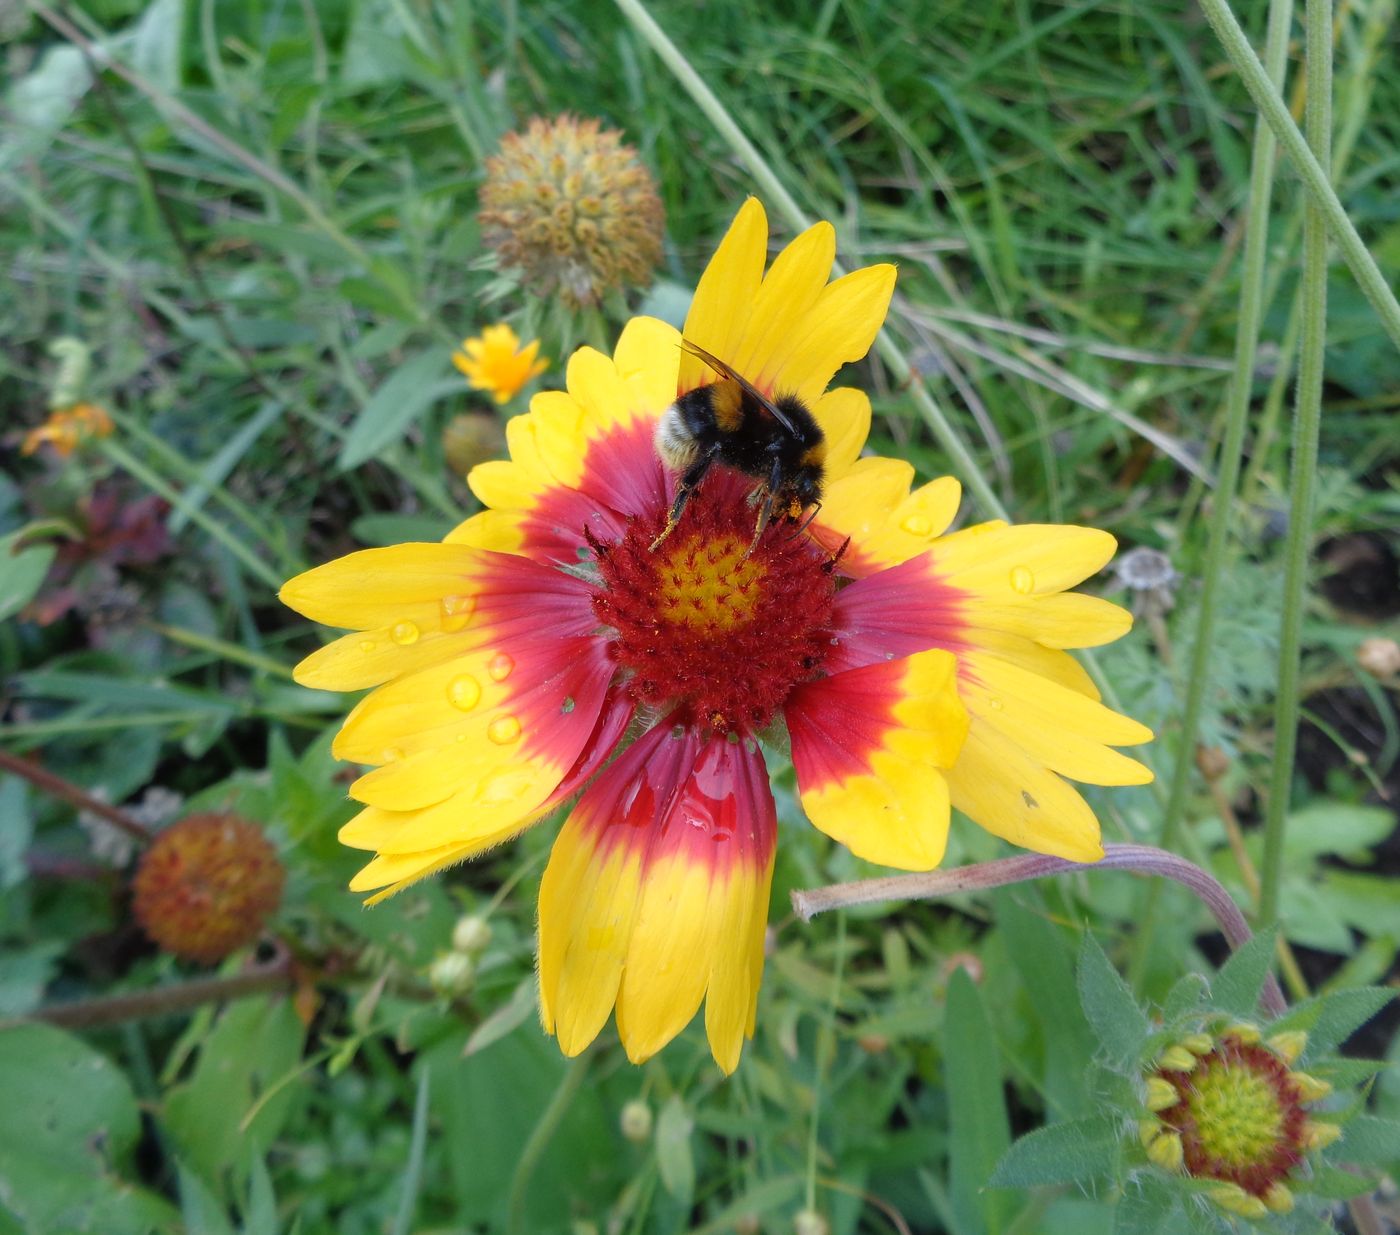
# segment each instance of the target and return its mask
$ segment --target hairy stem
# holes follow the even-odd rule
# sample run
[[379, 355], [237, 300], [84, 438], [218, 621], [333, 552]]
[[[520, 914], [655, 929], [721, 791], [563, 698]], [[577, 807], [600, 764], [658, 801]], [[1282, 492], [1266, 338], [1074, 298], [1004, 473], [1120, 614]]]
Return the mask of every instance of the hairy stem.
[[66, 779], [44, 768], [33, 760], [0, 749], [0, 768], [24, 778], [41, 790], [70, 804], [80, 810], [94, 814], [141, 842], [148, 843], [154, 838], [152, 832], [128, 813], [117, 807], [92, 795]]

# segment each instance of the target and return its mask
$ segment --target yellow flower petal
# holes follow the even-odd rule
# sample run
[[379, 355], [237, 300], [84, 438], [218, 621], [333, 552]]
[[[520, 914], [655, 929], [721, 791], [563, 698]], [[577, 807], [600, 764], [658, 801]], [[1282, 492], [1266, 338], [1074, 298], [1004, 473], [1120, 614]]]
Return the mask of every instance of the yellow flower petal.
[[467, 590], [482, 567], [481, 555], [468, 547], [438, 543], [417, 543], [358, 551], [305, 572], [286, 582], [278, 595], [283, 603], [311, 620], [328, 625], [364, 630], [392, 625], [403, 620], [411, 608], [420, 612], [425, 605], [434, 611], [442, 598]]
[[[762, 374], [770, 370], [772, 358], [795, 329], [799, 329], [826, 286], [835, 256], [835, 230], [828, 222], [819, 222], [794, 239], [776, 258], [754, 297], [740, 347], [731, 354], [716, 353], [742, 373]], [[770, 394], [787, 393], [782, 387], [768, 390]]]
[[949, 822], [949, 793], [940, 769], [953, 766], [967, 729], [968, 718], [955, 688], [956, 659], [949, 652], [934, 650], [849, 671], [797, 688], [785, 709], [803, 809], [815, 826], [867, 860], [904, 869], [929, 870], [942, 860]]
[[825, 393], [813, 406], [812, 411], [826, 439], [827, 453], [824, 467], [828, 485], [841, 479], [856, 462], [869, 434], [871, 422], [871, 408], [868, 396], [862, 391], [851, 388], [838, 388]]
[[[700, 280], [685, 322], [685, 338], [724, 360], [734, 354], [741, 343], [762, 278], [766, 255], [768, 231], [765, 210], [755, 197], [744, 202]], [[686, 391], [714, 380], [708, 366], [697, 357], [688, 353], [681, 356], [678, 373], [678, 390]]]

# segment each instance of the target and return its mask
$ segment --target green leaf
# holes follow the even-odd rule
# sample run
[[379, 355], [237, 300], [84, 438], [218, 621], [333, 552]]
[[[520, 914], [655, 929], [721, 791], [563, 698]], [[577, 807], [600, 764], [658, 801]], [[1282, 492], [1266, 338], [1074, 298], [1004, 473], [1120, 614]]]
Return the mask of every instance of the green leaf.
[[1258, 1001], [1265, 980], [1271, 969], [1277, 932], [1271, 928], [1256, 935], [1236, 951], [1220, 969], [1211, 983], [1211, 1002], [1217, 1009], [1242, 1017], [1256, 1016]]
[[1344, 1125], [1342, 1142], [1334, 1154], [1338, 1160], [1355, 1165], [1370, 1165], [1387, 1167], [1400, 1162], [1400, 1121], [1362, 1114], [1351, 1119]]
[[1169, 1025], [1187, 1013], [1199, 1009], [1207, 1000], [1210, 988], [1207, 979], [1199, 973], [1189, 972], [1181, 977], [1172, 987], [1164, 1003], [1162, 1013], [1164, 1022]]
[[1272, 1030], [1301, 1029], [1308, 1033], [1308, 1044], [1301, 1059], [1304, 1063], [1332, 1054], [1355, 1030], [1368, 1021], [1396, 996], [1396, 991], [1377, 987], [1359, 987], [1318, 996], [1297, 1005], [1275, 1023]]
[[342, 446], [338, 464], [342, 471], [357, 467], [400, 438], [413, 422], [436, 400], [449, 394], [461, 393], [463, 386], [459, 380], [443, 380], [443, 375], [450, 369], [450, 356], [445, 348], [432, 348], [399, 365], [381, 384], [355, 418]]
[[1075, 993], [1074, 966], [1062, 932], [1041, 913], [1033, 912], [1008, 892], [997, 897], [996, 919], [1041, 1030], [1044, 1043], [1044, 1060], [1040, 1075], [1052, 1117], [1070, 1118], [1088, 1114], [1092, 1109], [1091, 1098], [1083, 1082], [1085, 1068], [1094, 1053], [1094, 1040]]
[[420, 1069], [418, 1090], [414, 1108], [409, 1156], [403, 1174], [403, 1190], [393, 1228], [393, 1235], [410, 1235], [423, 1181], [423, 1171], [427, 1139], [431, 1069], [425, 1062]]
[[951, 1199], [961, 1232], [1001, 1232], [1014, 1211], [1014, 1197], [985, 1189], [985, 1183], [1010, 1144], [1009, 1123], [1002, 1090], [1003, 1080], [1000, 1053], [978, 989], [965, 971], [959, 967], [949, 981], [944, 1031], [944, 1048], [949, 1119], [949, 1162]]
[[661, 1108], [656, 1125], [655, 1142], [658, 1168], [663, 1185], [671, 1196], [683, 1205], [689, 1205], [694, 1192], [695, 1182], [695, 1167], [691, 1141], [694, 1124], [681, 1097], [674, 1093]]
[[1104, 1115], [1051, 1125], [1032, 1132], [1016, 1141], [998, 1163], [989, 1181], [990, 1187], [1025, 1188], [1081, 1182], [1111, 1173], [1118, 1154], [1119, 1136], [1115, 1121]]
[[0, 890], [11, 890], [27, 878], [25, 855], [31, 840], [34, 822], [28, 799], [28, 790], [25, 782], [15, 776], [0, 776], [0, 819], [6, 822], [0, 830]]
[[79, 48], [67, 44], [49, 47], [36, 66], [6, 93], [4, 111], [7, 119], [4, 141], [0, 141], [0, 170], [15, 166], [42, 153], [55, 135], [62, 129], [91, 86], [92, 78], [85, 56]]
[[287, 998], [247, 999], [231, 1005], [221, 1015], [201, 1047], [191, 1079], [169, 1091], [164, 1108], [164, 1123], [185, 1161], [201, 1178], [212, 1182], [248, 1152], [266, 1152], [280, 1130], [300, 1092], [296, 1085], [282, 1086], [265, 1101], [262, 1097], [298, 1066], [305, 1030]]
[[51, 543], [42, 543], [22, 549], [18, 548], [21, 539], [25, 534], [25, 528], [0, 538], [0, 622], [14, 616], [32, 600], [42, 585], [56, 552], [56, 546]]
[[181, 50], [185, 11], [184, 0], [152, 0], [136, 25], [130, 54], [132, 67], [167, 93], [173, 93], [179, 89], [181, 82]]
[[1081, 1006], [1103, 1049], [1110, 1061], [1120, 1066], [1136, 1061], [1150, 1028], [1147, 1017], [1124, 981], [1092, 934], [1086, 930], [1080, 951], [1078, 985]]
[[508, 1000], [498, 1007], [479, 1024], [468, 1039], [463, 1050], [463, 1056], [473, 1055], [511, 1033], [532, 1017], [537, 1008], [537, 993], [538, 982], [534, 974], [528, 974], [518, 985]]
[[1372, 1190], [1375, 1185], [1374, 1179], [1323, 1164], [1314, 1164], [1310, 1176], [1292, 1185], [1307, 1194], [1334, 1201], [1347, 1201]]
[[77, 1038], [43, 1024], [24, 1024], [0, 1031], [0, 1089], [11, 1117], [0, 1119], [0, 1192], [6, 1212], [21, 1223], [26, 1231], [100, 1232], [104, 1235], [142, 1235], [149, 1230], [173, 1231], [177, 1224], [175, 1212], [157, 1197], [128, 1183], [121, 1175], [140, 1132], [136, 1100], [125, 1077], [106, 1057], [92, 1050]]
[[1363, 861], [1368, 852], [1386, 838], [1394, 828], [1394, 814], [1385, 807], [1324, 801], [1312, 804], [1289, 814], [1284, 848], [1286, 857], [1306, 859], [1328, 854], [1336, 854]]
[[409, 542], [422, 542], [439, 541], [451, 528], [450, 522], [442, 517], [422, 514], [381, 513], [360, 516], [351, 523], [351, 534], [357, 541], [370, 546], [384, 547]]

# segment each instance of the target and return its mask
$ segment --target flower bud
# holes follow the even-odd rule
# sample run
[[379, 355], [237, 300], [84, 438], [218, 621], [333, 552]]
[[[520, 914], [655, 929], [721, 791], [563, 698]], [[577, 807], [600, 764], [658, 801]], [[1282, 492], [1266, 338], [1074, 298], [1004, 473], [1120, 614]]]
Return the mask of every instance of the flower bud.
[[482, 917], [475, 915], [463, 915], [455, 924], [452, 935], [452, 946], [456, 951], [472, 955], [480, 954], [490, 945], [493, 932], [488, 922]]
[[793, 1225], [794, 1235], [829, 1235], [829, 1224], [821, 1214], [811, 1209], [803, 1209], [794, 1216]]
[[650, 1139], [654, 1119], [649, 1105], [641, 1099], [631, 1099], [623, 1106], [619, 1120], [621, 1132], [625, 1139], [635, 1144], [644, 1144]]
[[1374, 677], [1381, 679], [1388, 679], [1400, 675], [1400, 644], [1395, 639], [1376, 637], [1363, 640], [1357, 649], [1357, 661], [1361, 668]]
[[430, 965], [428, 973], [429, 983], [438, 994], [449, 997], [465, 994], [471, 987], [474, 980], [475, 968], [472, 958], [463, 952], [451, 951], [440, 954]]

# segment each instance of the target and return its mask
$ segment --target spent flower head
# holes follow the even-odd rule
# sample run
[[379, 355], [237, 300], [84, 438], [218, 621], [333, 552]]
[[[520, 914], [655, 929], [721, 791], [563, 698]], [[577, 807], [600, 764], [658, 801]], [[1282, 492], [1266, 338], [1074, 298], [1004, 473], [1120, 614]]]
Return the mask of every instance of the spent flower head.
[[232, 814], [202, 813], [189, 816], [160, 833], [142, 856], [133, 880], [133, 906], [137, 919], [149, 937], [168, 953], [211, 964], [254, 941], [280, 903], [286, 872], [274, 848], [258, 825]]
[[664, 214], [652, 176], [617, 130], [603, 128], [599, 121], [564, 114], [551, 119], [535, 117], [524, 131], [506, 134], [499, 153], [486, 161], [487, 178], [481, 190], [479, 219], [486, 244], [496, 252], [502, 267], [516, 271], [527, 288], [541, 297], [558, 296], [570, 309], [597, 305], [608, 290], [646, 285], [660, 259]]
[[629, 1057], [643, 1061], [679, 1033], [703, 1004], [711, 1052], [728, 1073], [754, 1029], [778, 829], [762, 741], [789, 744], [802, 806], [813, 825], [868, 860], [904, 869], [929, 870], [943, 859], [952, 806], [1011, 842], [1083, 862], [1102, 857], [1098, 819], [1066, 777], [1103, 785], [1145, 784], [1149, 770], [1112, 748], [1149, 740], [1147, 728], [1107, 708], [1068, 649], [1113, 641], [1131, 625], [1120, 607], [1070, 591], [1113, 556], [1114, 538], [1091, 528], [986, 523], [949, 534], [961, 488], [949, 477], [916, 488], [908, 462], [862, 456], [872, 411], [862, 391], [827, 387], [840, 366], [866, 355], [894, 291], [894, 267], [877, 264], [830, 282], [835, 230], [821, 222], [793, 240], [767, 271], [768, 220], [755, 200], [743, 206], [698, 286], [683, 337], [725, 361], [766, 396], [799, 399], [819, 427], [823, 498], [804, 530], [788, 514], [755, 530], [755, 478], [727, 465], [712, 467], [671, 526], [680, 477], [662, 463], [653, 439], [676, 398], [720, 380], [665, 322], [633, 318], [611, 356], [583, 347], [569, 360], [566, 391], [543, 392], [509, 428], [512, 459], [478, 465], [468, 482], [486, 507], [440, 542], [362, 551], [288, 581], [281, 598], [307, 617], [355, 630], [301, 662], [296, 678], [310, 687], [372, 691], [349, 716], [333, 747], [338, 757], [373, 766], [349, 791], [366, 808], [340, 832], [344, 843], [376, 853], [351, 886], [383, 897], [517, 834], [580, 793], [544, 872], [539, 909], [540, 989], [544, 1024], [571, 1056], [594, 1040], [613, 1011]]

